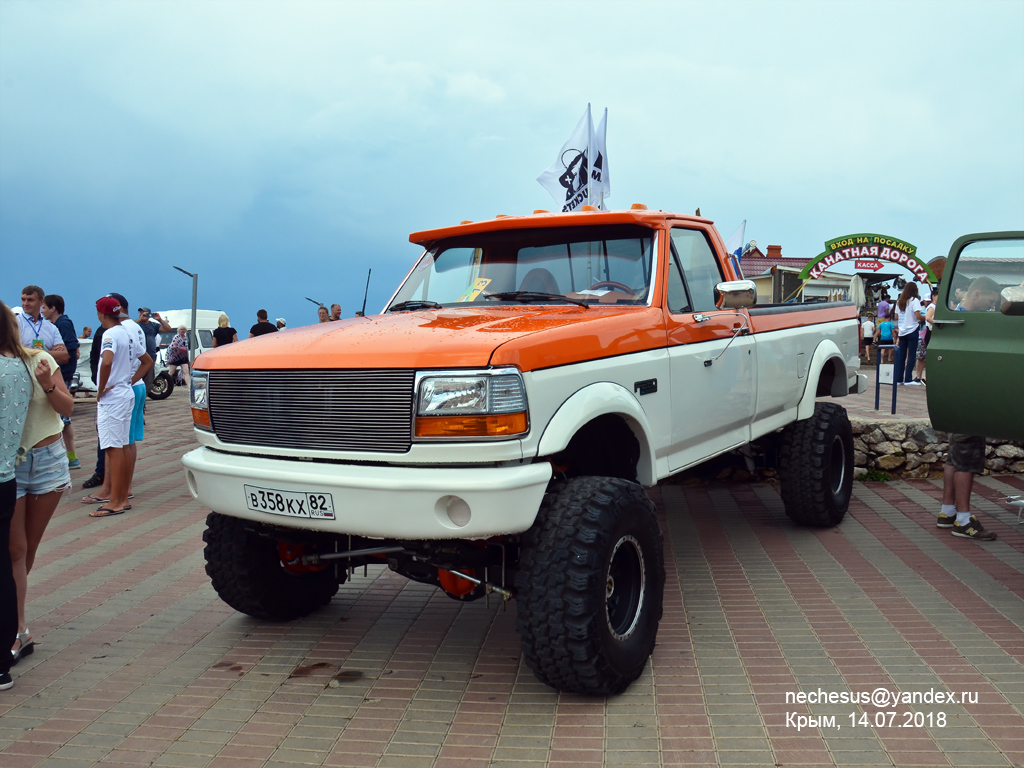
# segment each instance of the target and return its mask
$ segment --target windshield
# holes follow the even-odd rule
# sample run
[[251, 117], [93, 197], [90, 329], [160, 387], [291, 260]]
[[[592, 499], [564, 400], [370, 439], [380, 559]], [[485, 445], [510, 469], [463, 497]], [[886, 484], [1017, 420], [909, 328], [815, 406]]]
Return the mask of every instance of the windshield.
[[425, 308], [434, 305], [473, 305], [522, 302], [560, 304], [571, 303], [633, 305], [649, 305], [654, 271], [655, 230], [634, 225], [507, 230], [454, 238], [440, 242], [424, 254], [389, 305], [390, 310]]

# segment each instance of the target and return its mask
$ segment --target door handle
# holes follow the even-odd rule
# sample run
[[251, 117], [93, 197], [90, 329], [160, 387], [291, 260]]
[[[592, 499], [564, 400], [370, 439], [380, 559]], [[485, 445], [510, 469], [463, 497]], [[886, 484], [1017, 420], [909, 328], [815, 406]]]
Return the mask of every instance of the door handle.
[[948, 325], [959, 324], [965, 324], [965, 320], [945, 320], [935, 319], [933, 321], [933, 325], [943, 325], [950, 324]]

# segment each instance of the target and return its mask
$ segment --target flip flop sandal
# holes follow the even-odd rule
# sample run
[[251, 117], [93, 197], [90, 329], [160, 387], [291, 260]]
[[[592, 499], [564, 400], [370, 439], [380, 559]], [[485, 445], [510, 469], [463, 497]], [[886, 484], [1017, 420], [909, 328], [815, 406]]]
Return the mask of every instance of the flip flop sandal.
[[104, 507], [101, 507], [96, 510], [89, 513], [89, 516], [93, 518], [103, 518], [105, 517], [123, 514], [125, 510], [116, 510]]
[[132, 505], [131, 504], [127, 504], [122, 510], [126, 512], [132, 509]]
[[102, 504], [110, 501], [109, 497], [105, 499], [91, 494], [81, 498], [80, 502], [84, 504]]

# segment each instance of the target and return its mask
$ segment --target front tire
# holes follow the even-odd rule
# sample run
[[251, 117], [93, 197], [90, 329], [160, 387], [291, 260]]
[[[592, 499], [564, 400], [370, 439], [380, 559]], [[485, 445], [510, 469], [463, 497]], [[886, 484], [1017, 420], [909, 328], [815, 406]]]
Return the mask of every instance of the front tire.
[[602, 477], [578, 477], [560, 484], [547, 494], [534, 526], [524, 534], [519, 568], [516, 579], [518, 609], [517, 626], [526, 663], [541, 681], [559, 690], [592, 695], [618, 694], [641, 674], [654, 647], [662, 606], [665, 579], [662, 536], [653, 505], [640, 485], [622, 479]]
[[817, 403], [812, 417], [789, 425], [783, 432], [779, 450], [779, 470], [782, 498], [787, 516], [798, 524], [815, 527], [831, 527], [840, 523], [847, 511], [852, 494], [853, 476], [853, 439], [851, 426], [844, 408], [833, 403]]
[[152, 384], [147, 393], [149, 398], [155, 400], [163, 400], [170, 396], [174, 387], [174, 383], [166, 372], [162, 372], [155, 376]]
[[339, 586], [333, 567], [300, 573], [288, 570], [280, 555], [280, 542], [255, 532], [255, 524], [211, 511], [207, 518], [207, 528], [204, 533], [206, 569], [215, 590], [222, 600], [236, 610], [258, 619], [274, 621], [288, 621], [302, 617], [329, 603]]

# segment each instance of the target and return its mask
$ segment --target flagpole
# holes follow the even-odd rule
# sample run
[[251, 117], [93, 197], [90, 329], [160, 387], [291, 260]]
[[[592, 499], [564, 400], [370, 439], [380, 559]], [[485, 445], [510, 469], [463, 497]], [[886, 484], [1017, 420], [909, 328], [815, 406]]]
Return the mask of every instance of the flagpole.
[[[605, 151], [605, 156], [602, 157], [602, 176], [598, 204], [599, 209], [604, 210], [603, 205], [605, 186], [604, 180], [605, 176], [605, 167], [607, 164], [607, 145], [606, 136], [602, 137], [601, 146], [603, 146]], [[607, 129], [607, 107], [605, 107], [602, 124], [606, 132]]]
[[587, 205], [591, 206], [594, 205], [594, 184], [593, 180], [594, 166], [594, 117], [590, 113], [590, 103], [588, 100], [587, 105]]

